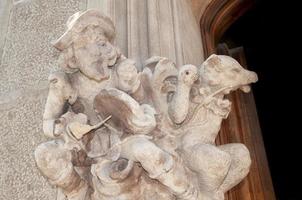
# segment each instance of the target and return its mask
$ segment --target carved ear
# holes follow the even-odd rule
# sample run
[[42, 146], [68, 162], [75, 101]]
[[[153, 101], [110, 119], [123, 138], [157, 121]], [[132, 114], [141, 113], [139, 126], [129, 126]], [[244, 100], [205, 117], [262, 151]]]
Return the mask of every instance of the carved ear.
[[76, 58], [73, 56], [68, 59], [68, 63], [67, 66], [72, 70], [76, 70], [77, 71], [78, 70], [77, 61], [76, 63]]
[[75, 72], [79, 70], [78, 67], [76, 60], [74, 56], [74, 53], [72, 47], [68, 47], [68, 48], [62, 51], [59, 57], [59, 58], [58, 62], [60, 67], [67, 73], [71, 73]]
[[50, 78], [49, 81], [50, 84], [54, 84], [58, 82], [58, 79], [54, 77], [52, 78]]
[[206, 65], [206, 67], [210, 67], [215, 69], [217, 72], [221, 72], [222, 70], [222, 61], [220, 57], [218, 55], [214, 54], [210, 56], [207, 60], [208, 65]]

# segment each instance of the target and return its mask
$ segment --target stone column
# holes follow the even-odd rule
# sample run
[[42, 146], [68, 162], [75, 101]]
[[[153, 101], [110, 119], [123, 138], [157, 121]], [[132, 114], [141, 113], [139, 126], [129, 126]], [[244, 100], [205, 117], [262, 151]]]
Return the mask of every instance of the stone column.
[[47, 78], [50, 72], [56, 69], [58, 52], [51, 46], [51, 41], [57, 38], [65, 29], [66, 21], [71, 14], [83, 9], [83, 2], [86, 8], [86, 1], [82, 0], [1, 0], [0, 5], [0, 121], [0, 200], [54, 200], [56, 197], [56, 191], [41, 174], [37, 169], [34, 158], [34, 149], [42, 142], [47, 140], [42, 131], [42, 117], [48, 90]]
[[167, 57], [175, 62], [178, 66], [189, 63], [196, 65], [200, 65], [204, 59], [200, 34], [199, 27], [193, 14], [190, 3], [186, 0], [127, 0], [88, 0], [87, 8], [96, 8], [112, 18], [117, 30], [117, 44], [125, 55], [137, 62], [137, 66], [141, 69], [145, 60], [153, 55]]

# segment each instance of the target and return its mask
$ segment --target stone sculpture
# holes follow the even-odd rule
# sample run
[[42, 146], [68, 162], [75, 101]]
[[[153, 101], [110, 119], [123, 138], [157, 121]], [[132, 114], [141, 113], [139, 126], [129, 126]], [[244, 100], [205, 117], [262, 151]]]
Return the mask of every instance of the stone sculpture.
[[36, 163], [43, 175], [54, 185], [58, 187], [58, 200], [134, 200], [172, 200], [176, 199], [191, 200], [224, 200], [224, 193], [240, 182], [248, 173], [251, 162], [249, 152], [243, 144], [229, 144], [216, 146], [214, 142], [220, 128], [222, 120], [227, 117], [231, 107], [231, 102], [223, 97], [233, 91], [239, 89], [249, 93], [249, 84], [257, 81], [257, 74], [241, 67], [238, 62], [227, 56], [212, 55], [199, 67], [191, 65], [177, 66], [168, 58], [152, 57], [145, 62], [145, 68], [139, 72], [135, 66], [135, 62], [127, 58], [114, 46], [115, 28], [111, 20], [94, 9], [83, 12], [79, 12], [70, 17], [67, 23], [67, 31], [53, 44], [61, 53], [59, 61], [62, 70], [49, 75], [50, 88], [43, 118], [43, 130], [45, 135], [54, 139], [38, 146], [35, 152]]

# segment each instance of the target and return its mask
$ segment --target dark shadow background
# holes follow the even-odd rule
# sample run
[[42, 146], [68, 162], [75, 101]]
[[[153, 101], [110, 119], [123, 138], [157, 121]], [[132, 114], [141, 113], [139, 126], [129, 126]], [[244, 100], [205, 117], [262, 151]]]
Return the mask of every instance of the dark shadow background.
[[257, 0], [252, 8], [230, 27], [224, 35], [220, 42], [228, 43], [229, 49], [243, 45], [245, 52], [249, 69], [257, 72], [259, 79], [258, 83], [253, 85], [253, 90], [267, 155], [272, 178], [277, 199], [284, 200], [302, 200], [302, 181], [301, 177], [302, 163], [301, 154], [302, 140], [300, 140], [302, 132], [300, 128], [302, 126], [301, 117], [301, 88], [302, 76], [301, 72], [302, 64], [302, 49], [300, 45], [302, 34], [297, 31], [302, 28], [302, 6], [299, 6], [299, 1], [279, 1]]

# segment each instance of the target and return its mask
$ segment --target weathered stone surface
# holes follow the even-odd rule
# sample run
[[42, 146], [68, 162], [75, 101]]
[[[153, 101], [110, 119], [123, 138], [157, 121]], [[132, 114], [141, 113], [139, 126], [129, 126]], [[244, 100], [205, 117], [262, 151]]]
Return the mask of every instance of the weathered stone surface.
[[6, 43], [3, 50], [3, 56], [0, 68], [1, 68], [0, 75], [1, 79], [0, 84], [0, 95], [8, 92], [34, 88], [45, 81], [50, 71], [55, 69], [56, 65], [56, 59], [58, 52], [52, 47], [50, 42], [56, 38], [64, 29], [67, 18], [74, 12], [79, 10], [79, 0], [65, 0], [61, 1], [51, 0], [44, 0], [42, 1], [36, 0], [30, 1], [16, 1], [13, 6], [7, 34], [6, 37]]
[[56, 198], [56, 191], [41, 175], [36, 168], [33, 156], [35, 146], [45, 140], [42, 133], [41, 119], [47, 94], [47, 79], [49, 72], [56, 69], [58, 52], [51, 45], [51, 41], [57, 37], [65, 28], [66, 19], [73, 13], [84, 7], [86, 1], [76, 0], [23, 0], [19, 1], [1, 1], [0, 19], [0, 54], [1, 58], [0, 67], [0, 133], [1, 138], [0, 145], [0, 200], [51, 200]]
[[12, 1], [8, 0], [4, 0], [0, 1], [0, 65], [1, 63], [2, 54], [3, 50], [3, 47], [5, 43], [5, 41], [7, 30], [9, 20], [10, 16], [10, 12], [12, 5]]
[[55, 190], [47, 183], [36, 168], [34, 160], [34, 147], [46, 139], [42, 135], [41, 122], [42, 110], [45, 103], [45, 95], [47, 95], [47, 87], [43, 90], [37, 91], [29, 91], [30, 96], [20, 96], [14, 100], [10, 100], [9, 102], [0, 104], [0, 132], [1, 136], [0, 145], [0, 155], [1, 159], [0, 166], [0, 200], [46, 200], [55, 199]]
[[220, 55], [212, 55], [200, 65], [178, 65], [167, 58], [156, 56], [146, 60], [142, 70], [138, 70], [133, 61], [122, 54], [114, 44], [115, 30], [113, 22], [98, 10], [90, 9], [84, 12], [77, 12], [68, 19], [66, 31], [53, 44], [60, 52], [59, 61], [60, 71], [51, 74], [48, 79], [50, 87], [43, 117], [43, 133], [52, 140], [38, 145], [35, 151], [35, 158], [38, 168], [50, 182], [58, 187], [57, 200], [91, 200], [106, 199], [110, 200], [125, 199], [149, 200], [153, 199], [164, 200], [224, 200], [224, 193], [242, 181], [248, 173], [251, 163], [249, 151], [243, 144], [235, 143], [216, 146], [215, 141], [221, 126], [222, 120], [227, 117], [231, 109], [231, 102], [224, 96], [238, 89], [249, 93], [251, 84], [258, 80], [256, 73], [246, 70], [233, 58]]
[[[58, 196], [54, 187], [50, 186], [36, 169], [33, 159], [33, 149], [47, 138], [41, 137], [42, 127], [41, 112], [44, 107], [47, 88], [46, 82], [49, 72], [56, 69], [58, 53], [49, 42], [59, 37], [65, 28], [65, 22], [70, 15], [86, 6], [86, 0], [21, 0], [14, 2], [11, 12], [10, 17], [5, 19], [5, 26], [9, 25], [5, 39], [2, 58], [0, 76], [0, 118], [1, 125], [0, 160], [0, 199], [18, 200], [27, 199], [36, 200], [56, 199], [65, 199], [60, 192]], [[185, 63], [200, 65], [202, 60], [202, 46], [197, 24], [192, 20], [193, 16], [186, 1], [164, 1], [160, 0], [152, 1], [129, 0], [103, 1], [88, 1], [88, 6], [94, 6], [101, 7], [113, 17], [113, 21], [118, 25], [118, 33], [117, 42], [121, 46], [124, 53], [137, 61], [138, 69], [142, 69], [145, 58], [155, 55], [166, 56], [170, 58], [180, 66]], [[171, 159], [176, 155], [181, 157], [190, 168], [205, 174], [215, 171], [204, 168], [200, 159], [188, 156], [178, 155], [169, 137], [163, 139], [154, 144], [150, 137], [141, 136], [125, 138], [119, 143], [121, 139], [119, 133], [108, 140], [100, 140], [104, 143], [118, 142], [125, 158], [114, 162], [98, 162], [91, 171], [96, 189], [104, 186], [100, 181], [108, 181], [107, 172], [102, 171], [103, 167], [114, 170], [109, 172], [111, 179], [123, 179], [122, 184], [117, 186], [121, 191], [113, 190], [130, 199], [137, 199], [138, 195], [144, 199], [175, 199], [175, 197], [191, 199], [197, 195], [196, 181], [189, 181], [181, 162]], [[161, 95], [151, 100], [160, 106], [141, 105], [136, 114], [140, 120], [134, 122], [146, 127], [146, 120], [149, 128], [148, 132], [154, 129], [154, 106], [161, 111], [165, 112], [169, 109], [175, 110], [181, 101], [172, 101], [172, 106], [160, 104], [168, 100], [167, 92], [184, 91], [179, 85], [175, 85], [175, 80], [169, 80], [165, 87], [153, 88], [152, 92]], [[143, 72], [134, 70], [135, 76], [140, 77], [139, 84], [130, 83], [126, 76], [118, 76], [125, 80], [117, 85], [114, 79], [112, 86], [124, 91], [126, 95], [130, 95], [120, 101], [131, 101], [145, 102], [149, 100], [140, 84], [145, 81], [146, 76], [156, 77], [160, 74], [152, 74], [147, 70]], [[92, 116], [92, 100], [89, 92], [94, 95], [105, 86], [95, 84], [92, 79], [88, 86], [80, 82], [86, 79], [79, 76], [72, 80], [73, 84], [83, 85], [83, 88], [78, 88], [79, 96], [84, 99], [84, 104], [88, 109], [85, 114], [89, 115], [91, 124], [86, 124], [77, 131], [83, 137], [88, 129], [93, 129], [98, 120], [97, 116]], [[202, 141], [205, 145], [192, 145], [190, 136], [184, 139], [186, 150], [183, 155], [196, 155], [196, 150], [206, 154], [209, 147], [215, 150], [214, 155], [230, 155], [239, 161], [235, 148], [221, 147], [220, 151], [213, 145], [211, 140]], [[229, 156], [222, 156], [220, 162], [231, 168], [234, 173], [227, 177], [226, 181], [217, 198], [210, 192], [209, 198], [223, 199], [222, 194], [244, 177], [248, 170], [248, 160], [244, 165], [244, 170], [239, 177], [235, 177], [238, 170], [242, 170], [241, 164], [232, 165]], [[171, 119], [177, 125], [183, 123], [188, 124], [188, 117], [192, 111], [192, 102], [187, 101], [186, 109], [181, 109], [181, 116], [176, 116], [174, 111], [168, 114]], [[86, 182], [81, 182], [77, 173], [74, 169], [70, 175], [74, 181], [70, 182], [80, 194], [85, 194], [87, 187]], [[215, 111], [217, 105], [224, 109], [228, 107], [229, 103], [219, 100], [208, 105], [207, 109]], [[80, 114], [70, 117], [67, 112], [64, 116], [73, 123], [84, 123], [85, 116]], [[159, 71], [170, 66], [173, 62], [161, 57], [154, 65], [158, 64]], [[95, 192], [95, 199], [103, 195], [115, 199], [115, 194], [110, 193], [105, 195], [104, 190]], [[232, 146], [241, 149], [241, 154], [249, 159], [248, 152], [242, 145]], [[111, 149], [106, 158], [115, 159], [118, 153]], [[128, 126], [129, 130], [140, 134], [135, 123]], [[133, 165], [133, 161], [140, 163], [148, 173], [141, 176], [143, 168]], [[81, 102], [69, 101], [73, 108], [77, 107], [81, 109]], [[172, 65], [181, 78], [186, 68], [177, 69]], [[216, 111], [223, 117], [228, 113], [228, 109]], [[96, 155], [101, 148], [99, 144], [95, 144], [96, 151], [90, 155]], [[73, 194], [67, 192], [70, 199], [84, 199], [79, 196], [72, 198]], [[201, 90], [200, 95], [212, 95], [206, 90]], [[69, 142], [66, 146], [73, 147], [81, 144]], [[154, 78], [150, 82], [162, 84], [161, 80]], [[205, 164], [216, 167], [217, 162], [213, 161]], [[150, 177], [155, 178], [162, 184], [155, 183]], [[59, 186], [64, 186], [63, 180], [57, 182]], [[49, 146], [58, 144], [51, 142], [45, 144]], [[60, 149], [53, 149], [56, 155], [63, 152], [56, 152]], [[80, 159], [79, 164], [88, 165]], [[210, 190], [217, 186], [209, 184]], [[197, 103], [203, 98], [196, 97]], [[88, 76], [94, 74], [84, 74], [91, 78], [100, 78]], [[186, 96], [191, 91], [187, 87]], [[212, 182], [202, 181], [204, 185]], [[129, 185], [133, 186], [133, 190], [129, 190]], [[142, 148], [147, 151], [136, 151]], [[242, 81], [238, 85], [246, 85]], [[140, 184], [132, 184], [138, 180]], [[157, 137], [163, 137], [152, 132]], [[221, 180], [225, 174], [221, 173]], [[164, 120], [159, 126], [164, 125]], [[203, 155], [206, 159], [208, 154]], [[164, 129], [168, 127], [159, 127]]]
[[189, 1], [185, 0], [170, 1], [170, 0], [116, 0], [87, 0], [88, 3], [87, 8], [96, 8], [112, 19], [117, 28], [117, 36], [116, 43], [119, 47], [124, 55], [134, 60], [138, 69], [142, 69], [145, 60], [153, 56], [157, 56], [166, 57], [170, 59], [178, 65], [189, 64], [199, 65], [204, 60], [202, 44], [198, 22], [195, 19], [191, 9], [191, 5]]

